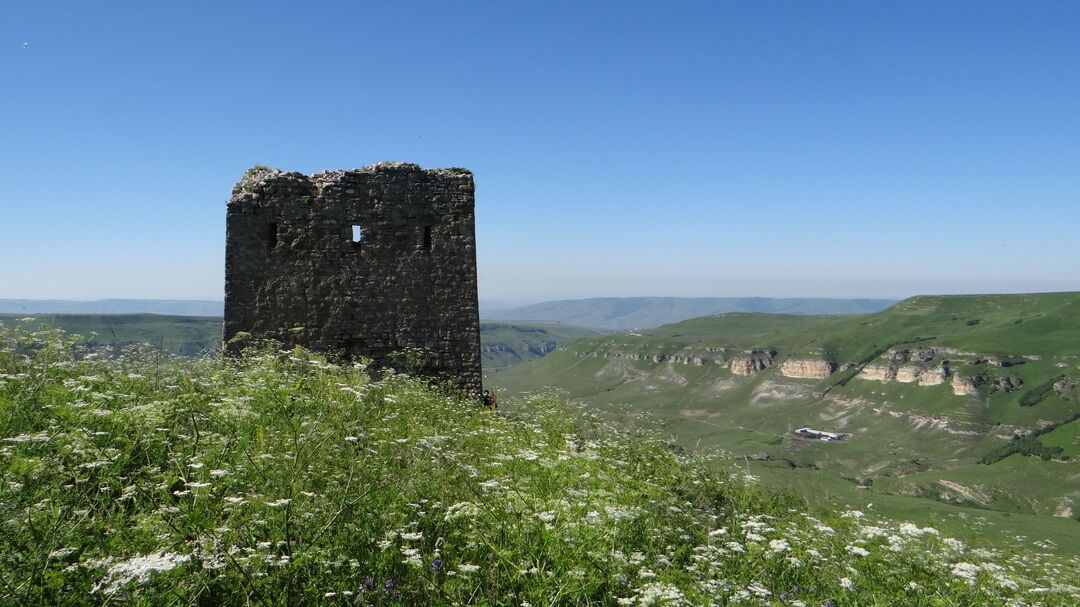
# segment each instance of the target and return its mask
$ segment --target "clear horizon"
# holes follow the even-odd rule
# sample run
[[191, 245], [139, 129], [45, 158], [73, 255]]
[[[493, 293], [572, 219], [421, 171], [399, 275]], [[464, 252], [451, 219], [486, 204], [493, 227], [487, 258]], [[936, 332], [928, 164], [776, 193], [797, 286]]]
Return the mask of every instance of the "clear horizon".
[[0, 298], [93, 300], [107, 298], [220, 300], [223, 296], [225, 202], [234, 183], [255, 163], [308, 173], [398, 159], [433, 167], [465, 166], [476, 173], [480, 298], [521, 303], [606, 296], [903, 298], [919, 294], [1009, 293], [1080, 290], [1080, 117], [1077, 113], [1080, 5], [1007, 3], [870, 5], [856, 2], [746, 4], [690, 3], [673, 8], [644, 2], [523, 5], [489, 2], [450, 5], [438, 2], [348, 3], [192, 3], [156, 6], [127, 1], [98, 6], [46, 1], [0, 7], [0, 137], [0, 197], [5, 223]]

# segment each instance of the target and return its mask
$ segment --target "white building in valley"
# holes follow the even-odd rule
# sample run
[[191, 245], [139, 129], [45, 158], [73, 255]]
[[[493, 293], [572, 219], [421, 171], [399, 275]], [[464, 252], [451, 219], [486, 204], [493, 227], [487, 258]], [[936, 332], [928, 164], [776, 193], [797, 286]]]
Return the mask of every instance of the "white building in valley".
[[832, 441], [839, 440], [845, 436], [845, 434], [812, 429], [808, 427], [795, 429], [795, 434], [801, 437], [812, 439], [816, 439], [828, 441]]

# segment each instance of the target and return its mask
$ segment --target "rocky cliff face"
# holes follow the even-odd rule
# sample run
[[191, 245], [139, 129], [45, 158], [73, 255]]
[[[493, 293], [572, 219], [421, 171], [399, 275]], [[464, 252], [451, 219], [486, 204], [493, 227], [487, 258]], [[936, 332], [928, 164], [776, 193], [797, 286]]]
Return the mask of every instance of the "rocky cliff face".
[[750, 375], [773, 366], [775, 351], [754, 350], [746, 351], [749, 356], [732, 358], [728, 364], [729, 369], [733, 374], [740, 375]]
[[974, 376], [972, 377], [955, 375], [952, 379], [951, 385], [955, 395], [972, 395], [977, 393], [979, 385], [986, 380], [980, 376]]
[[896, 378], [896, 369], [889, 365], [865, 365], [856, 377], [862, 379], [884, 382], [890, 382]]
[[917, 381], [923, 369], [914, 365], [903, 365], [896, 368], [895, 381], [903, 383], [911, 383]]
[[729, 369], [733, 374], [745, 376], [753, 374], [765, 368], [761, 362], [755, 359], [747, 357], [741, 357], [730, 360]]
[[865, 365], [856, 378], [877, 381], [884, 383], [895, 381], [903, 383], [917, 383], [921, 386], [941, 385], [949, 375], [948, 368], [943, 364], [936, 367], [925, 367], [911, 364], [895, 366], [891, 365]]
[[945, 382], [946, 378], [949, 375], [948, 368], [943, 364], [935, 368], [924, 369], [919, 375], [917, 383], [921, 386], [930, 386], [939, 385]]
[[822, 379], [827, 377], [834, 371], [836, 367], [835, 363], [822, 360], [799, 359], [785, 360], [779, 367], [779, 372], [786, 377], [795, 378]]

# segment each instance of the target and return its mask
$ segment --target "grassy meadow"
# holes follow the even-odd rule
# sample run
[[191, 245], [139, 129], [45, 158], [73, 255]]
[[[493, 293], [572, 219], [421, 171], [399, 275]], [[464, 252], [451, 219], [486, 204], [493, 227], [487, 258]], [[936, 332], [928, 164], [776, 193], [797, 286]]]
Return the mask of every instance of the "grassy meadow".
[[674, 446], [648, 416], [630, 413], [608, 420], [568, 403], [559, 393], [538, 392], [513, 402], [514, 414], [481, 410], [473, 398], [399, 374], [372, 380], [362, 364], [338, 365], [304, 350], [250, 349], [242, 359], [168, 357], [138, 348], [104, 354], [56, 331], [3, 331], [0, 341], [0, 603], [26, 605], [715, 605], [1071, 605], [1080, 600], [1076, 562], [1020, 546], [997, 552], [975, 547], [931, 527], [884, 519], [869, 511], [834, 511], [809, 505], [800, 495], [766, 488], [738, 462], [720, 453], [685, 451]]
[[[875, 504], [880, 512], [929, 524], [943, 521], [950, 531], [993, 545], [1014, 544], [1021, 535], [1028, 544], [1054, 542], [1053, 551], [1072, 558], [1080, 554], [1080, 463], [1075, 459], [1080, 451], [1080, 403], [1076, 390], [1080, 336], [1080, 293], [1055, 294], [915, 297], [876, 314], [840, 316], [804, 316], [737, 313], [689, 320], [631, 335], [600, 335], [572, 341], [542, 359], [504, 371], [491, 378], [505, 394], [524, 393], [542, 386], [558, 386], [599, 414], [628, 408], [654, 413], [677, 443], [691, 449], [724, 449], [745, 462], [770, 485], [795, 488], [816, 501], [839, 507]], [[854, 377], [864, 364], [897, 365], [887, 358], [889, 349], [945, 348], [924, 366], [946, 365], [952, 375], [981, 378], [976, 394], [956, 396], [949, 380], [939, 385], [873, 381]], [[746, 357], [750, 351], [773, 352], [774, 367], [742, 377], [715, 363], [696, 365], [674, 361], [669, 356]], [[828, 360], [842, 369], [821, 380], [783, 377], [775, 368], [786, 359]], [[805, 441], [790, 434], [802, 425], [849, 434], [840, 442]], [[967, 524], [975, 511], [994, 523], [980, 528]], [[1018, 451], [1026, 445], [1037, 448], [1043, 456], [1025, 456]], [[996, 386], [1004, 378], [1020, 385], [1010, 391]], [[649, 357], [659, 354], [670, 358], [657, 362]], [[1013, 437], [1032, 434], [1020, 442]]]

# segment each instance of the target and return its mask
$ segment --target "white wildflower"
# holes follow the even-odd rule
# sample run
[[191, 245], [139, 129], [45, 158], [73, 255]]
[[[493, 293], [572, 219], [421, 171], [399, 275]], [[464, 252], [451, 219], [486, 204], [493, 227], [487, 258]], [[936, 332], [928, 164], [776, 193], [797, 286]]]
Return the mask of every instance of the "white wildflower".
[[925, 527], [921, 528], [909, 522], [905, 522], [900, 524], [898, 531], [902, 535], [910, 537], [916, 537], [924, 535], [940, 535], [939, 531], [930, 527]]
[[863, 548], [859, 546], [853, 545], [847, 545], [845, 549], [849, 553], [861, 557], [866, 557], [870, 555], [870, 552]]
[[966, 549], [966, 545], [961, 541], [954, 538], [945, 538], [943, 542], [949, 550], [956, 552], [962, 552]]
[[453, 520], [460, 517], [472, 517], [479, 513], [479, 508], [471, 502], [466, 501], [453, 504], [447, 510], [444, 516], [444, 520], [447, 521]]
[[168, 571], [190, 559], [190, 555], [181, 555], [170, 552], [159, 552], [135, 557], [112, 565], [108, 570], [105, 575], [90, 592], [95, 593], [100, 590], [109, 595], [113, 594], [125, 585], [133, 582], [137, 584], [144, 582], [155, 572]]
[[969, 583], [974, 585], [976, 581], [981, 568], [978, 564], [967, 562], [959, 562], [953, 564], [951, 570], [952, 574], [965, 580]]
[[462, 563], [457, 566], [458, 571], [462, 573], [469, 574], [477, 571], [481, 568], [477, 565], [465, 563]]
[[15, 443], [32, 442], [46, 442], [50, 440], [50, 436], [45, 432], [42, 432], [34, 435], [22, 434], [2, 439], [3, 441]]
[[404, 557], [403, 563], [416, 567], [423, 567], [423, 562], [421, 558], [419, 549], [403, 547], [401, 551]]
[[747, 590], [752, 593], [756, 596], [764, 598], [769, 596], [772, 594], [762, 583], [755, 581], [747, 586]]
[[786, 552], [791, 550], [790, 544], [786, 540], [782, 539], [774, 539], [769, 542], [768, 546], [769, 552], [774, 553], [779, 553]]

